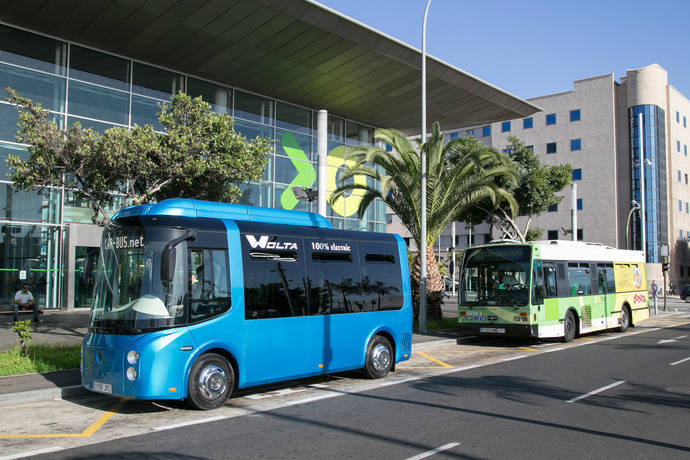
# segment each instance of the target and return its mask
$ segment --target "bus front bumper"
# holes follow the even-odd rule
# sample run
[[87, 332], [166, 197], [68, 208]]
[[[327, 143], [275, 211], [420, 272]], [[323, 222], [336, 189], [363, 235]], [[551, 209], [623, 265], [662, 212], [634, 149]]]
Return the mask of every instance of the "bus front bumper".
[[503, 324], [482, 324], [460, 323], [459, 326], [459, 331], [462, 336], [492, 336], [526, 338], [534, 338], [538, 337], [538, 328], [537, 324], [531, 325]]

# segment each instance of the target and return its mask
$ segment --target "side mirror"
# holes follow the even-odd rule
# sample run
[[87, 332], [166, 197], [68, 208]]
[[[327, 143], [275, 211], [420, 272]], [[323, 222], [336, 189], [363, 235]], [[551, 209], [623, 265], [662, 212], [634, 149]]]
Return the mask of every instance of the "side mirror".
[[181, 242], [188, 239], [195, 240], [196, 238], [196, 230], [189, 229], [179, 237], [172, 240], [168, 243], [166, 245], [161, 253], [161, 262], [160, 273], [161, 281], [165, 284], [171, 283], [174, 277], [176, 262], [176, 246]]
[[164, 284], [168, 284], [173, 281], [176, 262], [176, 246], [173, 246], [169, 243], [164, 249], [161, 254], [161, 280]]

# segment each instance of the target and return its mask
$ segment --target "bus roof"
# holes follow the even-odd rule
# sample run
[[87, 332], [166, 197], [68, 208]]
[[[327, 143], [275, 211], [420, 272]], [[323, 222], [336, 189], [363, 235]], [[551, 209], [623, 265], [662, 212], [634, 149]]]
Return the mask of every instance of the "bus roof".
[[506, 240], [499, 240], [483, 246], [502, 245], [532, 245], [539, 248], [542, 259], [553, 260], [559, 260], [617, 262], [644, 262], [644, 255], [643, 251], [618, 249], [614, 248], [598, 243], [564, 240], [545, 240], [522, 243], [518, 241]]
[[532, 243], [539, 248], [543, 259], [560, 260], [606, 261], [621, 262], [644, 262], [644, 255], [642, 251], [618, 249], [607, 246], [600, 243], [595, 243], [578, 241], [560, 240], [550, 240], [546, 241], [536, 241]]
[[257, 222], [326, 228], [332, 228], [330, 222], [324, 217], [314, 213], [265, 208], [245, 205], [213, 202], [189, 199], [177, 198], [164, 200], [158, 203], [132, 206], [121, 209], [113, 216], [113, 220], [126, 217], [145, 215], [160, 215], [196, 218], [211, 218], [241, 221]]

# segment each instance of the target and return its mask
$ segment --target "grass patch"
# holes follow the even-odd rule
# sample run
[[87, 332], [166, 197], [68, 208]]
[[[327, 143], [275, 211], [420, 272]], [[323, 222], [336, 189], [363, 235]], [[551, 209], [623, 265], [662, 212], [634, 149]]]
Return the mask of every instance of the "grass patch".
[[[438, 319], [427, 319], [427, 330], [432, 331], [440, 331], [454, 329], [458, 329], [458, 318], [449, 318], [446, 317]], [[415, 321], [415, 330], [419, 331], [419, 323]]]
[[32, 344], [28, 346], [28, 352], [29, 356], [25, 356], [22, 352], [19, 346], [13, 348], [7, 351], [0, 353], [0, 376], [14, 375], [37, 372], [45, 372], [58, 370], [78, 368], [80, 364], [80, 345], [56, 345]]

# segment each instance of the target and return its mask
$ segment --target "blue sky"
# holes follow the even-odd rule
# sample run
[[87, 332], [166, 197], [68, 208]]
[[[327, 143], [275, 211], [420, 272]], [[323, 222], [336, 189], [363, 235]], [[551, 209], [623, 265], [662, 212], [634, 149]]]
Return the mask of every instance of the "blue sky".
[[[617, 81], [627, 70], [657, 63], [667, 70], [670, 84], [690, 99], [690, 0], [626, 0], [432, 0], [427, 27], [427, 52], [451, 64], [519, 97], [526, 98], [571, 90], [573, 80], [604, 74], [614, 73]], [[421, 25], [426, 0], [316, 0], [323, 4], [417, 48], [421, 48]]]

